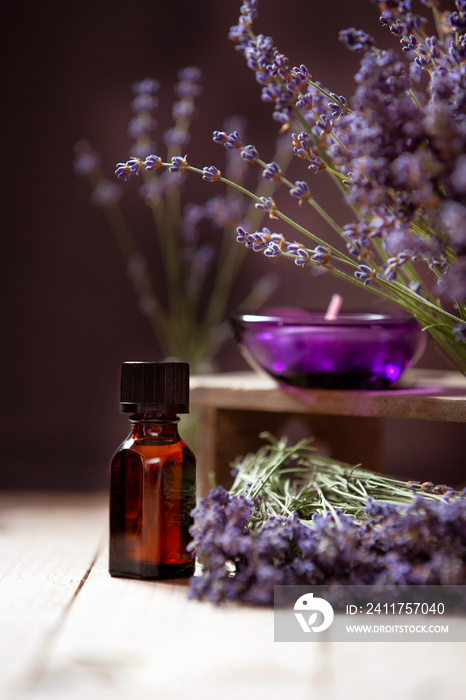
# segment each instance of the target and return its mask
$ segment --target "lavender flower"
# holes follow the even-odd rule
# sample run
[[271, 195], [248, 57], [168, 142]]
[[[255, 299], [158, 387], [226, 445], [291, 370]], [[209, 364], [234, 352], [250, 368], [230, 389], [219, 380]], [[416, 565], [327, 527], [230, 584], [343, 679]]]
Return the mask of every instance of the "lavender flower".
[[131, 107], [133, 111], [137, 114], [141, 112], [148, 112], [150, 113], [155, 111], [159, 104], [159, 98], [153, 94], [149, 93], [143, 93], [135, 95], [136, 96], [131, 103]]
[[408, 38], [404, 37], [401, 40], [402, 50], [405, 52], [410, 52], [415, 50], [418, 45], [418, 41], [416, 37], [415, 36], [411, 34]]
[[313, 148], [314, 144], [307, 133], [303, 131], [298, 135], [294, 133], [292, 134], [293, 144], [293, 152], [297, 157], [306, 159], [306, 158], [310, 157], [313, 152]]
[[266, 249], [264, 251], [264, 255], [267, 257], [274, 257], [278, 256], [282, 254], [283, 250], [281, 245], [275, 241], [270, 241]]
[[408, 260], [415, 258], [408, 251], [404, 251], [393, 257], [389, 258], [384, 266], [384, 273], [387, 280], [396, 279], [398, 271]]
[[365, 52], [371, 49], [375, 43], [373, 38], [365, 32], [354, 28], [349, 28], [340, 32], [339, 37], [340, 41], [350, 50], [356, 52]]
[[228, 140], [228, 135], [226, 132], [220, 131], [214, 131], [212, 140], [216, 143], [218, 143], [224, 145]]
[[191, 120], [195, 114], [195, 108], [194, 103], [190, 100], [183, 99], [185, 100], [179, 100], [174, 102], [172, 106], [172, 116], [175, 121], [182, 120]]
[[345, 114], [348, 112], [348, 108], [347, 101], [345, 97], [341, 95], [337, 95], [336, 93], [330, 93], [331, 99], [332, 97], [332, 102], [328, 103], [328, 107], [330, 110], [332, 118], [336, 118]]
[[149, 172], [155, 170], [159, 169], [162, 165], [162, 160], [159, 156], [152, 154], [145, 159], [144, 164], [145, 169]]
[[201, 83], [202, 75], [201, 70], [197, 67], [192, 66], [180, 70], [178, 74], [179, 81], [175, 86], [175, 93], [178, 98], [184, 100], [192, 100], [202, 94], [202, 87]]
[[243, 147], [242, 146], [242, 144], [241, 139], [239, 133], [236, 131], [229, 134], [227, 141], [225, 144], [226, 149], [227, 148], [234, 148], [234, 149]]
[[312, 253], [311, 257], [311, 261], [320, 265], [328, 265], [331, 258], [331, 253], [330, 249], [325, 247], [319, 244], [311, 253]]
[[235, 131], [229, 134], [225, 132], [221, 131], [214, 131], [213, 136], [213, 141], [220, 144], [224, 145], [225, 148], [230, 149], [241, 148], [242, 145], [239, 133]]
[[466, 29], [466, 15], [464, 11], [459, 12], [453, 12], [450, 14], [449, 21], [452, 28], [454, 32], [463, 33]]
[[269, 213], [270, 218], [276, 218], [274, 212], [277, 208], [273, 199], [266, 197], [260, 197], [260, 202], [255, 202], [255, 208]]
[[360, 264], [357, 270], [354, 274], [355, 278], [359, 280], [365, 285], [368, 285], [375, 279], [376, 275], [375, 271], [369, 266], [364, 264]]
[[118, 178], [128, 181], [132, 174], [139, 174], [142, 164], [141, 159], [135, 157], [130, 159], [124, 163], [117, 163], [115, 173]]
[[459, 323], [453, 330], [454, 333], [458, 341], [459, 342], [466, 343], [466, 323]]
[[153, 115], [158, 106], [159, 101], [156, 95], [159, 89], [159, 82], [152, 79], [147, 79], [133, 84], [132, 89], [135, 95], [131, 107], [135, 115], [128, 124], [128, 133], [135, 141], [131, 148], [131, 152], [143, 159], [153, 150], [154, 146], [152, 138], [157, 126], [157, 122]]
[[251, 162], [255, 162], [259, 157], [259, 153], [255, 147], [256, 146], [250, 145], [246, 145], [248, 146], [243, 147], [241, 151], [241, 157], [245, 160]]
[[237, 234], [237, 241], [243, 244], [247, 247], [252, 247], [253, 243], [253, 235], [241, 226], [236, 228]]
[[221, 172], [214, 166], [203, 167], [203, 173], [202, 177], [205, 181], [210, 182], [215, 182], [221, 179]]
[[270, 242], [270, 231], [265, 228], [262, 231], [253, 233], [251, 238], [252, 244], [252, 248], [254, 252], [263, 252], [268, 246]]
[[151, 78], [148, 78], [138, 82], [135, 82], [132, 86], [133, 92], [137, 95], [155, 95], [158, 91], [160, 87], [160, 82]]
[[184, 157], [178, 156], [172, 157], [172, 164], [169, 169], [170, 172], [175, 173], [181, 173], [185, 172], [188, 166], [187, 156], [185, 155]]
[[465, 537], [466, 529], [466, 499], [429, 501], [417, 494], [409, 505], [384, 504], [368, 499], [364, 520], [358, 521], [341, 513], [318, 514], [304, 525], [296, 512], [289, 518], [272, 516], [261, 526], [254, 528], [254, 509], [261, 506], [243, 495], [231, 495], [220, 486], [199, 502], [193, 513], [194, 523], [191, 529], [193, 540], [190, 548], [197, 556], [202, 568], [201, 575], [190, 578], [189, 597], [209, 600], [217, 604], [230, 600], [259, 605], [273, 605], [275, 585], [310, 585], [339, 584], [365, 585], [396, 584], [464, 585], [466, 581]]
[[280, 166], [274, 162], [268, 163], [262, 172], [262, 176], [266, 179], [273, 180], [280, 180], [282, 174]]
[[297, 198], [299, 200], [299, 204], [302, 204], [303, 201], [307, 201], [311, 196], [311, 193], [309, 187], [305, 181], [296, 181], [293, 188], [290, 189], [289, 194], [293, 197]]
[[[300, 267], [304, 267], [306, 265], [311, 262], [311, 257], [308, 252], [305, 248], [299, 248], [296, 252], [295, 264]], [[288, 251], [289, 253], [289, 249], [288, 247]]]
[[295, 242], [293, 243], [289, 243], [286, 250], [287, 254], [291, 256], [296, 256], [298, 255], [300, 250], [306, 250], [304, 245], [300, 243]]

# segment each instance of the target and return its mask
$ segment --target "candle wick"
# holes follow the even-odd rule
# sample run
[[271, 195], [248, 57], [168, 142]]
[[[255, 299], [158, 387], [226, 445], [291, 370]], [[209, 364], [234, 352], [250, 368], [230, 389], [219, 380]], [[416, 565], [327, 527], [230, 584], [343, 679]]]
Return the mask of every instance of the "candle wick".
[[333, 294], [326, 311], [325, 316], [324, 315], [325, 320], [335, 320], [339, 313], [343, 300], [342, 296], [338, 294]]

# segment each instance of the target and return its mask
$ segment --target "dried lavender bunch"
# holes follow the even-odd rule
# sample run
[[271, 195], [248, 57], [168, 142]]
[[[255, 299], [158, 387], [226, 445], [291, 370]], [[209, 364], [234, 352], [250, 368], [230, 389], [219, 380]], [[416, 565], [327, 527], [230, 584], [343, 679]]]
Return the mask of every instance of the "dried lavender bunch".
[[[201, 574], [190, 579], [190, 596], [218, 603], [230, 600], [256, 604], [273, 605], [274, 585], [380, 584], [466, 584], [466, 491], [461, 494], [442, 486], [410, 484], [321, 458], [312, 452], [307, 440], [290, 447], [282, 439], [238, 464], [239, 471], [231, 493], [220, 487], [211, 490], [207, 498], [201, 500], [193, 512], [192, 547], [201, 566]], [[308, 489], [304, 477], [304, 466], [307, 470]], [[294, 474], [297, 480], [296, 486], [292, 486]]]
[[315, 513], [339, 512], [357, 518], [364, 518], [368, 499], [372, 499], [383, 505], [410, 503], [415, 492], [430, 500], [443, 500], [447, 497], [453, 497], [461, 495], [448, 485], [426, 482], [404, 481], [320, 455], [313, 443], [313, 438], [304, 439], [295, 444], [289, 444], [286, 438], [277, 439], [269, 433], [265, 432], [260, 435], [267, 442], [257, 452], [238, 458], [233, 467], [234, 481], [229, 491], [233, 495], [244, 495], [256, 503], [251, 518], [251, 526], [256, 527], [266, 522], [271, 516], [287, 517], [297, 513], [301, 520], [310, 520]]
[[[264, 179], [285, 186], [295, 204], [311, 207], [344, 241], [344, 250], [328, 243], [323, 235], [294, 221], [293, 215], [280, 209], [272, 197], [249, 193], [257, 209], [303, 237], [298, 242], [280, 230], [243, 225], [237, 228], [237, 240], [248, 248], [270, 257], [283, 256], [293, 260], [299, 268], [319, 267], [396, 304], [419, 320], [451, 364], [466, 373], [466, 32], [466, 2], [457, 0], [455, 12], [440, 12], [437, 1], [422, 3], [431, 10], [438, 36], [426, 34], [426, 18], [414, 12], [411, 0], [373, 1], [381, 13], [381, 21], [400, 42], [401, 52], [377, 50], [371, 36], [352, 28], [341, 32], [340, 38], [348, 48], [361, 54], [355, 93], [350, 101], [319, 84], [304, 64], [296, 67], [276, 47], [272, 38], [253, 32], [253, 24], [258, 15], [258, 0], [245, 0], [241, 6], [239, 22], [229, 32], [261, 87], [262, 100], [272, 105], [274, 118], [290, 137], [294, 154], [306, 170], [328, 177], [349, 205], [350, 221], [342, 225], [319, 205], [306, 178], [290, 181], [276, 160], [263, 160], [253, 144], [244, 145], [239, 132], [214, 131], [214, 140], [228, 149], [239, 149], [244, 160], [261, 168]], [[244, 187], [225, 178], [215, 165], [197, 169], [189, 164], [186, 156], [177, 156], [171, 161], [158, 163], [176, 172], [197, 171], [207, 182], [224, 182], [244, 192]], [[119, 163], [115, 173], [122, 179], [151, 167], [151, 157]]]
[[[85, 140], [76, 144], [75, 170], [78, 175], [87, 176], [92, 187], [91, 202], [103, 208], [125, 261], [127, 272], [138, 298], [140, 311], [148, 319], [163, 356], [179, 358], [190, 362], [193, 371], [208, 371], [229, 332], [225, 317], [233, 289], [233, 284], [244, 259], [244, 253], [233, 243], [233, 233], [236, 225], [248, 215], [252, 221], [261, 217], [251, 205], [249, 199], [232, 191], [214, 196], [201, 205], [184, 201], [185, 177], [181, 174], [159, 170], [157, 157], [149, 155], [157, 148], [154, 140], [158, 133], [157, 117], [159, 82], [149, 78], [133, 84], [132, 115], [127, 132], [133, 141], [130, 152], [134, 159], [146, 158], [147, 166], [139, 192], [152, 215], [158, 244], [158, 266], [153, 271], [140, 249], [120, 202], [122, 192], [119, 185], [108, 180], [102, 172], [100, 155]], [[167, 159], [171, 161], [189, 143], [191, 123], [197, 113], [197, 103], [202, 91], [202, 75], [197, 67], [188, 67], [179, 71], [172, 108], [172, 126], [163, 131], [162, 137]], [[249, 296], [241, 303], [258, 308], [266, 301], [277, 285], [273, 272], [253, 281]], [[237, 152], [227, 152], [224, 171], [241, 182], [245, 174], [245, 164]], [[291, 150], [281, 141], [276, 155], [285, 162], [291, 158]], [[244, 127], [242, 118], [229, 118], [225, 127], [232, 129]], [[212, 230], [220, 232], [220, 241], [211, 242], [205, 234]], [[165, 291], [154, 284], [154, 279], [163, 278]]]

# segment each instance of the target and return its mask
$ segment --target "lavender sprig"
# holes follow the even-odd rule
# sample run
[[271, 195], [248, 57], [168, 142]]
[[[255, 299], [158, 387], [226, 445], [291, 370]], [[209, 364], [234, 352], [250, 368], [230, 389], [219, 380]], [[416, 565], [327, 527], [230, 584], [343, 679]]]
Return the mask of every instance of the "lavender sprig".
[[[213, 168], [216, 173], [215, 181], [224, 183], [252, 199], [256, 208], [274, 218], [282, 220], [300, 233], [312, 239], [317, 245], [317, 249], [309, 249], [301, 245], [296, 249], [295, 244], [283, 239], [280, 248], [252, 244], [247, 246], [257, 251], [262, 251], [268, 257], [272, 255], [283, 254], [296, 260], [298, 265], [302, 267], [310, 263], [323, 265], [333, 273], [352, 283], [367, 286], [366, 277], [359, 275], [362, 267], [357, 261], [349, 257], [292, 219], [278, 208], [271, 197], [263, 197], [249, 191], [245, 187], [227, 179], [213, 166], [201, 168], [190, 165], [186, 157], [173, 158], [172, 163], [162, 162], [160, 167], [182, 169], [202, 176]], [[431, 299], [420, 298], [416, 292], [392, 278], [383, 275], [383, 266], [364, 266], [374, 271], [371, 280], [377, 280], [378, 286], [371, 285], [372, 291], [381, 297], [397, 303], [415, 316], [431, 334], [441, 342], [446, 330], [452, 329], [447, 336], [449, 350], [456, 360], [459, 367], [466, 358], [466, 349], [451, 346], [453, 331], [459, 320], [452, 314], [438, 306]], [[142, 160], [136, 165], [131, 158], [128, 162], [118, 164], [115, 172], [118, 177], [124, 179], [145, 170], [146, 162]], [[329, 250], [330, 256], [322, 258], [321, 249]], [[149, 162], [156, 158], [159, 163], [158, 156], [150, 155]], [[260, 231], [253, 234], [260, 238]], [[345, 266], [349, 266], [351, 271], [344, 270]], [[247, 244], [250, 239], [247, 236], [244, 240]]]
[[[77, 143], [75, 167], [77, 174], [88, 178], [92, 187], [92, 200], [104, 209], [125, 261], [128, 275], [136, 292], [140, 310], [149, 321], [162, 355], [189, 360], [194, 371], [200, 367], [206, 371], [229, 333], [225, 318], [234, 282], [244, 256], [243, 250], [232, 242], [232, 229], [250, 213], [244, 197], [214, 196], [203, 205], [183, 205], [182, 192], [188, 158], [178, 153], [189, 141], [189, 128], [196, 111], [196, 101], [202, 91], [200, 69], [191, 67], [180, 70], [175, 88], [176, 99], [172, 106], [173, 126], [162, 133], [168, 153], [165, 162], [153, 152], [158, 129], [157, 118], [159, 81], [147, 79], [133, 85], [132, 116], [129, 126], [129, 134], [133, 141], [129, 160], [117, 164], [118, 178], [127, 181], [138, 174], [143, 183], [139, 190], [153, 217], [158, 246], [158, 265], [155, 277], [161, 279], [156, 286], [152, 278], [152, 272], [125, 217], [120, 201], [122, 190], [118, 183], [107, 181], [100, 168], [100, 158], [87, 142]], [[263, 279], [255, 280], [247, 297], [249, 303], [259, 308], [274, 290], [274, 276], [270, 274]], [[203, 220], [222, 233], [216, 249], [201, 240], [200, 226]], [[215, 182], [220, 171], [206, 169], [206, 179]], [[234, 159], [227, 157], [227, 165], [238, 177], [239, 169], [233, 167]], [[212, 280], [213, 286], [210, 299], [206, 293], [206, 279]], [[236, 152], [236, 162], [242, 161]]]

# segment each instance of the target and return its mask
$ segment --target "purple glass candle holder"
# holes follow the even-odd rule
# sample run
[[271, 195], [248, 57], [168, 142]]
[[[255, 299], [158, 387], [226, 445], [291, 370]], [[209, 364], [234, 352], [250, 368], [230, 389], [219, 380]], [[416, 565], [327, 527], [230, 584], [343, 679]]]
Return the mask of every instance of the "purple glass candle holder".
[[403, 372], [420, 358], [426, 347], [426, 336], [413, 318], [403, 318], [374, 314], [342, 314], [333, 320], [326, 320], [323, 313], [315, 313], [288, 309], [270, 316], [254, 315], [237, 315], [231, 321], [240, 350], [247, 361], [255, 369], [260, 368], [281, 383], [302, 388], [341, 389], [388, 389], [399, 379]]

